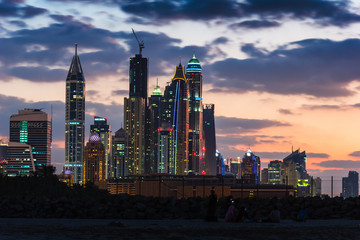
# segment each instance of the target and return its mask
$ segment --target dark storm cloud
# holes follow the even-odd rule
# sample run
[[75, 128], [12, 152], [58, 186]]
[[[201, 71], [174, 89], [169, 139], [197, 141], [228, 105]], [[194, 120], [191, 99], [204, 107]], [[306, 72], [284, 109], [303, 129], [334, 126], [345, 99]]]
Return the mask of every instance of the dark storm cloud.
[[0, 16], [5, 17], [12, 17], [27, 18], [31, 18], [45, 13], [49, 11], [43, 8], [34, 7], [30, 5], [24, 5], [22, 1], [2, 0], [1, 2], [0, 0]]
[[244, 21], [236, 23], [229, 25], [230, 28], [243, 28], [254, 29], [265, 28], [278, 27], [281, 25], [280, 23], [276, 21], [260, 20], [246, 20], [248, 21]]
[[281, 122], [280, 121], [270, 120], [248, 119], [242, 118], [228, 117], [218, 116], [215, 118], [217, 133], [223, 133], [221, 134], [227, 133], [231, 134], [236, 133], [251, 132], [270, 127], [285, 127], [290, 126], [290, 124]]
[[305, 94], [317, 97], [350, 96], [353, 92], [345, 88], [352, 81], [360, 78], [360, 68], [357, 66], [360, 61], [360, 39], [348, 39], [340, 42], [322, 39], [310, 39], [291, 43], [288, 45], [296, 48], [286, 49], [287, 46], [281, 47], [276, 50], [269, 52], [266, 56], [242, 60], [231, 58], [216, 62], [206, 67], [213, 71], [209, 80], [213, 82], [214, 87], [228, 92], [251, 91], [267, 92], [279, 94]]
[[355, 157], [360, 157], [360, 151], [355, 151], [349, 154], [347, 155]]
[[314, 165], [320, 166], [326, 168], [331, 168], [348, 169], [359, 169], [360, 167], [360, 161], [348, 160], [329, 160], [327, 161], [323, 161], [319, 163], [311, 163]]

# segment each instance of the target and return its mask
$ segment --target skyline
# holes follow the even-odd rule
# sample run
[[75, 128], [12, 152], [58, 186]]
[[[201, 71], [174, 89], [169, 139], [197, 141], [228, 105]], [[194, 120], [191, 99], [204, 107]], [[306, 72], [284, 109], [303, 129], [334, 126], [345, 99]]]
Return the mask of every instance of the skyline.
[[270, 6], [264, 1], [255, 0], [241, 1], [203, 1], [195, 6], [192, 1], [184, 1], [178, 4], [173, 1], [126, 1], [119, 3], [115, 1], [12, 1], [0, 1], [0, 45], [1, 117], [0, 137], [8, 137], [8, 118], [20, 109], [32, 107], [43, 108], [48, 114], [53, 103], [54, 117], [53, 161], [59, 170], [64, 162], [64, 141], [65, 79], [75, 43], [79, 44], [79, 52], [86, 80], [86, 142], [89, 134], [92, 115], [107, 116], [114, 132], [119, 129], [123, 118], [123, 97], [128, 94], [128, 59], [138, 52], [138, 45], [131, 32], [131, 26], [137, 31], [138, 37], [146, 43], [142, 55], [149, 58], [149, 92], [154, 89], [158, 77], [162, 93], [167, 82], [171, 80], [174, 67], [181, 60], [184, 65], [195, 52], [203, 67], [204, 104], [215, 103], [217, 147], [224, 157], [242, 156], [249, 146], [261, 159], [264, 168], [270, 160], [282, 159], [290, 153], [291, 148], [306, 150], [308, 157], [307, 169], [312, 176], [344, 177], [349, 169], [359, 171], [360, 150], [356, 133], [360, 130], [355, 119], [359, 115], [360, 61], [360, 40], [356, 30], [359, 26], [360, 18], [356, 13], [360, 5], [354, 1], [346, 1], [295, 0], [291, 2], [276, 0]]

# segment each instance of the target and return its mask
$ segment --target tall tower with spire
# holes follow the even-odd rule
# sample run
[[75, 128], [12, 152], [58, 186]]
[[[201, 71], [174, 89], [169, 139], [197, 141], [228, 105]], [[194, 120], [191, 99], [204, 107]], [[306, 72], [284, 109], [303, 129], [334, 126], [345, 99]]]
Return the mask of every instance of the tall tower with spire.
[[83, 176], [84, 152], [85, 119], [85, 79], [79, 57], [77, 54], [77, 44], [75, 44], [75, 54], [73, 57], [66, 80], [66, 89], [65, 112], [65, 170], [70, 170], [74, 176], [74, 182], [77, 183], [82, 184]]
[[202, 68], [198, 59], [196, 57], [194, 52], [193, 57], [189, 60], [188, 65], [186, 69], [186, 78], [188, 79], [189, 95], [189, 149], [188, 153], [189, 165], [189, 173], [197, 173], [210, 174], [204, 170], [205, 163], [205, 159], [203, 157], [203, 115], [202, 92]]
[[162, 106], [162, 129], [167, 124], [171, 133], [172, 131], [172, 140], [169, 144], [173, 149], [174, 161], [168, 163], [169, 172], [168, 173], [180, 175], [185, 175], [188, 171], [188, 142], [189, 120], [188, 107], [189, 109], [188, 100], [188, 94], [187, 81], [184, 70], [184, 66], [180, 63], [175, 69], [175, 73], [170, 85], [166, 87], [164, 94], [164, 100]]

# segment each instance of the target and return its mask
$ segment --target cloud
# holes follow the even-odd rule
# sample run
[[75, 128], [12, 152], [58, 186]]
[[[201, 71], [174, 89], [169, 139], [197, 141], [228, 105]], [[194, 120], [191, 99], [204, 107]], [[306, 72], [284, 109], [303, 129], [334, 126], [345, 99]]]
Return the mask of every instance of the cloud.
[[122, 96], [130, 94], [129, 93], [129, 91], [127, 90], [113, 90], [111, 94], [112, 95], [121, 95]]
[[219, 37], [212, 41], [212, 44], [216, 44], [214, 45], [220, 44], [224, 44], [230, 41], [229, 40], [229, 39], [225, 37]]
[[306, 154], [308, 158], [329, 158], [330, 156], [328, 154], [324, 153], [308, 153]]
[[0, 16], [3, 17], [12, 17], [27, 18], [31, 18], [48, 12], [46, 9], [42, 8], [34, 7], [30, 5], [25, 5], [24, 6], [23, 1], [4, 0], [0, 2]]
[[283, 127], [292, 126], [288, 123], [284, 123], [279, 121], [273, 120], [266, 120], [252, 119], [240, 118], [232, 117], [216, 116], [215, 119], [217, 133], [222, 133], [220, 134], [229, 133], [227, 134], [238, 133], [251, 132], [265, 128], [272, 127]]
[[319, 163], [311, 163], [314, 165], [320, 166], [325, 168], [329, 168], [348, 169], [359, 169], [360, 167], [360, 161], [350, 160], [326, 160], [328, 161], [323, 161]]
[[34, 82], [44, 82], [63, 81], [66, 77], [67, 71], [62, 69], [50, 69], [46, 67], [13, 67], [15, 68], [10, 68], [7, 72], [9, 75], [23, 79], [28, 80], [30, 80]]
[[[181, 19], [192, 20], [200, 20], [205, 21], [215, 19], [227, 19], [257, 17], [263, 17], [281, 19], [289, 18], [302, 20], [305, 19], [314, 19], [318, 24], [325, 25], [330, 25], [343, 26], [360, 21], [360, 16], [350, 11], [351, 7], [349, 1], [305, 0], [272, 0], [271, 2], [266, 0], [248, 0], [241, 2], [234, 0], [195, 0], [173, 1], [163, 0], [147, 1], [143, 0], [119, 2], [114, 0], [112, 2], [117, 4], [123, 11], [136, 17], [138, 22], [140, 17], [144, 22], [155, 24], [164, 24]], [[251, 28], [268, 27], [276, 26], [278, 22], [265, 20], [247, 20], [240, 23], [245, 27]]]
[[293, 112], [291, 110], [287, 109], [279, 109], [278, 111], [282, 114], [289, 115], [293, 115]]
[[[360, 60], [360, 55], [356, 53], [360, 51], [360, 39], [349, 39], [341, 41], [334, 41], [323, 39], [308, 39], [288, 44], [290, 45], [280, 47], [264, 56], [250, 48], [247, 52], [255, 53], [253, 58], [247, 59], [241, 59], [229, 58], [206, 66], [206, 69], [211, 69], [212, 73], [208, 79], [213, 85], [213, 87], [230, 92], [249, 91], [268, 92], [278, 94], [304, 94], [319, 97], [351, 96], [354, 93], [346, 88], [349, 83], [354, 80], [358, 80], [360, 75], [360, 68], [357, 67]], [[285, 49], [290, 46], [295, 47], [291, 49]]]
[[349, 154], [347, 155], [355, 157], [360, 157], [360, 151], [355, 151]]
[[267, 51], [263, 49], [256, 48], [253, 44], [243, 44], [245, 45], [241, 46], [241, 51], [242, 51], [248, 55], [248, 56], [256, 58], [261, 58], [266, 56]]
[[278, 27], [281, 25], [280, 23], [276, 21], [260, 20], [246, 20], [248, 21], [244, 21], [236, 23], [229, 25], [229, 28], [233, 29], [236, 28], [241, 28], [254, 29], [265, 28]]

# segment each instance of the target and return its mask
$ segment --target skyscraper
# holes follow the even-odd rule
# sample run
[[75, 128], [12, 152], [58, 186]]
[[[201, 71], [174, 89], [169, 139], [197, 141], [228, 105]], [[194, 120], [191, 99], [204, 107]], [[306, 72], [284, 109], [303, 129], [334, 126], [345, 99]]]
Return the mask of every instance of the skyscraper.
[[148, 59], [143, 57], [142, 58], [141, 52], [140, 54], [136, 54], [135, 57], [130, 58], [129, 78], [130, 82], [129, 83], [129, 96], [130, 98], [135, 97], [139, 97], [145, 99], [145, 105], [147, 105], [148, 87]]
[[164, 94], [164, 101], [162, 105], [162, 124], [168, 124], [173, 131], [173, 145], [174, 151], [175, 173], [173, 174], [182, 175], [187, 174], [188, 170], [188, 144], [189, 122], [188, 103], [187, 80], [184, 72], [184, 68], [180, 63], [175, 69], [175, 74], [171, 81], [170, 85], [166, 86]]
[[281, 170], [282, 162], [278, 160], [273, 160], [275, 161], [270, 161], [270, 163], [268, 165], [268, 183], [271, 184], [275, 185], [278, 184], [282, 184], [281, 179]]
[[101, 141], [101, 138], [96, 134], [90, 135], [89, 141], [85, 147], [84, 158], [84, 174], [83, 185], [89, 182], [93, 183], [97, 185], [101, 182], [105, 181], [105, 150], [104, 146]]
[[159, 132], [161, 125], [161, 104], [163, 100], [163, 96], [160, 89], [160, 86], [157, 85], [152, 93], [152, 94], [149, 99], [149, 107], [150, 115], [149, 113], [151, 127], [148, 127], [148, 131], [150, 132], [149, 137], [150, 139], [151, 137], [152, 145], [151, 143], [152, 148], [148, 146], [148, 159], [149, 157], [148, 163], [150, 166], [149, 172], [158, 172], [158, 168], [157, 164], [158, 160], [159, 144], [158, 142]]
[[[203, 116], [202, 93], [202, 69], [199, 60], [195, 57], [195, 53], [193, 53], [193, 57], [189, 60], [188, 65], [186, 69], [186, 77], [188, 81], [189, 101], [189, 139], [188, 148], [189, 172], [199, 172], [199, 165], [200, 157], [203, 158], [203, 153], [202, 149], [203, 145]], [[210, 173], [208, 170], [207, 172], [212, 175], [216, 174], [216, 169], [211, 167]], [[214, 157], [215, 159], [215, 152]]]
[[4, 155], [4, 161], [6, 161], [5, 168], [2, 173], [10, 177], [19, 176], [29, 176], [35, 171], [35, 167], [34, 160], [32, 152], [32, 147], [27, 144], [16, 142], [8, 142], [10, 143], [0, 145], [1, 151]]
[[90, 133], [91, 135], [95, 133], [99, 135], [104, 146], [105, 150], [105, 177], [107, 180], [109, 175], [110, 169], [110, 164], [111, 144], [111, 136], [110, 132], [111, 130], [111, 126], [107, 124], [107, 118], [100, 117], [98, 116], [94, 116], [94, 124], [90, 126]]
[[112, 136], [112, 165], [111, 163], [113, 170], [111, 171], [112, 173], [112, 177], [117, 179], [128, 175], [128, 135], [126, 131], [122, 128], [121, 128], [117, 131], [116, 131], [114, 136]]
[[283, 159], [283, 163], [286, 164], [287, 164], [290, 162], [294, 162], [296, 165], [296, 169], [299, 173], [300, 175], [300, 179], [308, 179], [309, 177], [306, 170], [306, 160], [307, 160], [305, 151], [301, 152], [300, 153], [300, 149], [295, 150], [297, 151], [291, 151], [293, 152]]
[[210, 175], [214, 175], [217, 173], [216, 170], [216, 142], [215, 129], [214, 108], [214, 104], [206, 104], [204, 105], [203, 114], [203, 129], [205, 146], [204, 148], [205, 152], [204, 159], [200, 159], [200, 171]]
[[82, 184], [83, 176], [84, 148], [85, 122], [85, 79], [79, 57], [77, 54], [77, 45], [75, 45], [75, 54], [72, 60], [66, 80], [66, 90], [65, 113], [65, 170], [70, 170], [74, 176], [74, 182]]
[[354, 171], [349, 171], [348, 176], [349, 177], [344, 177], [342, 180], [342, 195], [344, 198], [353, 197], [358, 197], [359, 195], [359, 176], [358, 172]]
[[17, 114], [11, 115], [10, 120], [10, 133], [9, 142], [16, 142], [30, 145], [32, 150], [32, 154], [35, 166], [37, 172], [42, 166], [51, 164], [51, 152], [52, 130], [51, 118], [50, 115], [44, 112], [39, 109], [25, 109], [23, 110], [19, 110]]
[[241, 179], [247, 184], [259, 184], [260, 182], [260, 157], [257, 156], [249, 149], [245, 154], [242, 159], [241, 166]]

